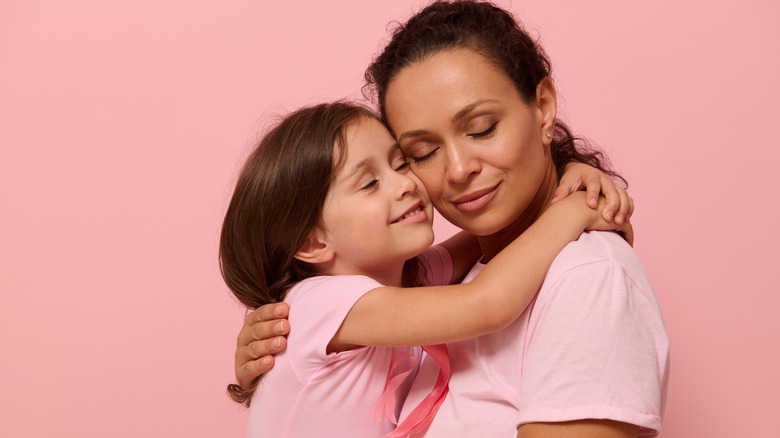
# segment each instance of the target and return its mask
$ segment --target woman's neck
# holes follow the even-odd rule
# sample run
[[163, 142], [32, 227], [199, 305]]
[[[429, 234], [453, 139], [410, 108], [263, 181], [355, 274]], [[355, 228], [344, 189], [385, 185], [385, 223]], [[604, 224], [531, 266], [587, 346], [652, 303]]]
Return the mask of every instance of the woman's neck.
[[484, 257], [482, 261], [487, 263], [504, 248], [518, 237], [538, 219], [548, 206], [558, 185], [558, 177], [554, 163], [550, 160], [544, 179], [536, 195], [532, 200], [524, 211], [520, 213], [516, 220], [511, 223], [500, 231], [491, 235], [478, 237], [479, 243], [483, 252]]

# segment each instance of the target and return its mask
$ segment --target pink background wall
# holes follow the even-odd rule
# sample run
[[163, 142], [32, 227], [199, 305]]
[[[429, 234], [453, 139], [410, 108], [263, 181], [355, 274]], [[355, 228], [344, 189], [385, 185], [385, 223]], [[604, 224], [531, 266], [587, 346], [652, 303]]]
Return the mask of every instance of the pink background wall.
[[[294, 109], [301, 104], [358, 94], [363, 70], [383, 40], [389, 20], [405, 20], [421, 1], [249, 2], [157, 1], [114, 2], [75, 0], [69, 2], [5, 0], [0, 9], [0, 436], [121, 437], [154, 436], [243, 436], [246, 413], [224, 396], [224, 386], [232, 379], [234, 338], [243, 313], [221, 282], [216, 261], [218, 230], [238, 165], [267, 113]], [[659, 2], [574, 2], [547, 0], [504, 3], [540, 35], [554, 62], [563, 111], [576, 130], [605, 146], [628, 180], [638, 207], [634, 220], [638, 234], [636, 246], [654, 283], [672, 340], [673, 366], [664, 437], [764, 437], [776, 428], [780, 333], [777, 269], [780, 215], [778, 207], [780, 143], [777, 139], [780, 57], [777, 3], [768, 0]]]

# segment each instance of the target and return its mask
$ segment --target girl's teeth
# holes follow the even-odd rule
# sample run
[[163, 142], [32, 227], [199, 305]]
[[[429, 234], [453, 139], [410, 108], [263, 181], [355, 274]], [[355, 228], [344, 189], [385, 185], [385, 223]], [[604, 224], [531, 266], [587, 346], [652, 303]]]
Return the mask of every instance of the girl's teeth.
[[421, 209], [421, 207], [418, 207], [418, 208], [401, 217], [398, 221], [401, 221], [409, 217], [417, 214], [420, 213]]

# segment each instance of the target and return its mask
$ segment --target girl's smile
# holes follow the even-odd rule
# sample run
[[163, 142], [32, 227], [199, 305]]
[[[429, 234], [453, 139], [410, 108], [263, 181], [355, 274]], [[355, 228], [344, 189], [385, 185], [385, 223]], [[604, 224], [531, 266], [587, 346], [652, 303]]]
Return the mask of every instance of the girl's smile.
[[400, 217], [391, 223], [414, 223], [421, 222], [427, 220], [427, 215], [425, 209], [424, 211], [425, 205], [422, 201], [416, 203], [413, 207], [409, 209]]
[[322, 230], [317, 233], [332, 255], [332, 263], [324, 268], [326, 274], [335, 275], [346, 273], [366, 275], [388, 285], [400, 284], [403, 262], [420, 254], [433, 243], [432, 218], [432, 204], [424, 187], [410, 170], [409, 165], [392, 136], [382, 123], [372, 118], [364, 117], [349, 126], [346, 131], [346, 148], [340, 152], [346, 155], [326, 200], [322, 217]]

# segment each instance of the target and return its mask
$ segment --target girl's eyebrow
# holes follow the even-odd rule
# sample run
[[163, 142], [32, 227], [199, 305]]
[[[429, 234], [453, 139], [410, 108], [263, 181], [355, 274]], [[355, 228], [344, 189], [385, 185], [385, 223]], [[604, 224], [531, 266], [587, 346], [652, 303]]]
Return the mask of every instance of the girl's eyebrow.
[[[359, 172], [363, 168], [364, 168], [372, 161], [373, 157], [366, 157], [358, 162], [352, 167], [349, 170], [343, 177], [342, 180], [346, 180], [350, 178]], [[399, 144], [395, 141], [388, 143], [389, 156], [392, 156], [393, 152], [397, 150], [402, 152]]]
[[371, 159], [371, 157], [368, 157], [361, 160], [354, 166], [353, 166], [347, 174], [346, 173], [342, 179], [342, 180], [346, 180], [350, 178], [359, 172], [362, 168], [366, 167], [368, 163]]

